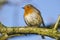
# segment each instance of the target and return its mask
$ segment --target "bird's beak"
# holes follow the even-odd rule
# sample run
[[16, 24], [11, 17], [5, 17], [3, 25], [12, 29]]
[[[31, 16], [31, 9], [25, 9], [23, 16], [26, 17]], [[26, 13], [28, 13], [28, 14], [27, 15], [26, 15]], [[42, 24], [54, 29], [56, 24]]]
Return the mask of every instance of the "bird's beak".
[[22, 7], [23, 9], [25, 8], [23, 7]]

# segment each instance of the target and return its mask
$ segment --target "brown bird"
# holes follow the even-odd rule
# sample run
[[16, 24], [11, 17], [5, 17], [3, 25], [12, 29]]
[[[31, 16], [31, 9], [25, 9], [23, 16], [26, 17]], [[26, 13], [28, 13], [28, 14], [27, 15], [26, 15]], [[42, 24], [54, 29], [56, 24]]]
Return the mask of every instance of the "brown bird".
[[[33, 27], [31, 26], [36, 26], [40, 27], [40, 26], [42, 23], [44, 27], [45, 25], [43, 21], [43, 19], [41, 15], [41, 13], [37, 8], [36, 9], [33, 5], [29, 4], [27, 5], [26, 5], [22, 8], [24, 8], [24, 18], [25, 22], [27, 25]], [[41, 37], [44, 39], [44, 36]]]

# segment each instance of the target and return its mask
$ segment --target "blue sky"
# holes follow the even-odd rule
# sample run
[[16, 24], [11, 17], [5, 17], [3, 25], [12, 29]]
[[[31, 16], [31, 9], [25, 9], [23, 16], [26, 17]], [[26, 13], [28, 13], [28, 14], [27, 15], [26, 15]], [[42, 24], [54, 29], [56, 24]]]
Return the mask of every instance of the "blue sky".
[[[60, 16], [60, 0], [9, 0], [7, 1], [11, 3], [9, 4], [5, 4], [2, 8], [2, 10], [0, 10], [0, 21], [6, 26], [12, 27], [13, 26], [25, 26], [26, 25], [23, 18], [24, 10], [21, 8], [24, 7], [24, 5], [28, 4], [32, 4], [33, 5], [38, 9], [40, 10], [45, 23], [45, 25], [52, 24], [50, 23], [55, 23], [58, 17], [59, 14]], [[8, 40], [18, 40], [16, 39], [21, 40], [40, 40], [41, 39], [42, 40], [40, 36], [41, 35], [26, 35], [28, 36], [23, 36], [15, 37]], [[46, 40], [54, 40], [48, 37], [46, 37]]]

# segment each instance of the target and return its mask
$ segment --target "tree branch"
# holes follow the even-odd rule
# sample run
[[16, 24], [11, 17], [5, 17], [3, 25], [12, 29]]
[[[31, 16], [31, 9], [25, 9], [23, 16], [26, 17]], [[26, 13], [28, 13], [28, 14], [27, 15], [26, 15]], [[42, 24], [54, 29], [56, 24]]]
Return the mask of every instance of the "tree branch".
[[57, 30], [60, 19], [60, 16], [59, 16], [57, 21], [54, 27], [55, 30]]
[[16, 35], [27, 34], [33, 34], [31, 33], [35, 34], [47, 36], [52, 38], [56, 38], [54, 39], [59, 40], [60, 36], [60, 32], [55, 29], [58, 27], [58, 26], [60, 18], [60, 15], [57, 22], [55, 25], [56, 26], [52, 26], [55, 27], [50, 29], [48, 28], [43, 28], [39, 27], [41, 28], [36, 27], [32, 27], [28, 26], [24, 27], [8, 27], [4, 26], [1, 22], [0, 25], [0, 32], [2, 35], [0, 38], [0, 40], [4, 40], [15, 35], [18, 36]]
[[3, 25], [0, 29], [0, 33], [6, 33], [7, 35], [18, 34], [22, 33], [25, 34], [31, 33], [41, 35], [48, 36], [54, 38], [60, 38], [60, 32], [57, 31], [57, 30], [45, 28], [41, 28], [33, 27], [29, 27], [29, 26], [24, 28], [18, 27], [12, 27], [14, 28], [10, 27], [3, 27]]

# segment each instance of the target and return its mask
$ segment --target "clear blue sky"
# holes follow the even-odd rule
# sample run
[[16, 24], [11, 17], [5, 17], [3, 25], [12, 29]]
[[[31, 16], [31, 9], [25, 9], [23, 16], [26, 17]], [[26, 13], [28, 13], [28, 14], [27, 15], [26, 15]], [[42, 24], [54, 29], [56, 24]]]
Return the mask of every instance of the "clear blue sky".
[[[60, 16], [60, 0], [7, 0], [11, 3], [9, 4], [7, 4], [2, 7], [2, 10], [0, 10], [0, 21], [6, 26], [10, 26], [8, 27], [15, 26], [25, 26], [26, 25], [23, 18], [24, 10], [21, 8], [25, 6], [24, 5], [28, 4], [32, 4], [41, 11], [42, 16], [46, 25], [56, 22], [56, 21], [58, 17], [59, 14]], [[21, 36], [8, 39], [9, 40], [42, 40], [40, 35], [29, 35], [25, 36]], [[54, 40], [52, 38], [46, 37], [46, 40]]]

